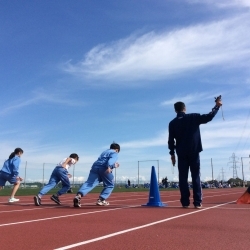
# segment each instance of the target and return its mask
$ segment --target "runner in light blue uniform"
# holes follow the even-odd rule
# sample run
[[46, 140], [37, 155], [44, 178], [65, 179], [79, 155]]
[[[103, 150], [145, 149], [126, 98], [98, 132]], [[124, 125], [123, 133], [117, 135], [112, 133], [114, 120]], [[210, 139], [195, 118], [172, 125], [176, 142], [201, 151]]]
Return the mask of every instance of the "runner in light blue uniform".
[[112, 173], [112, 169], [119, 167], [119, 163], [117, 163], [118, 158], [118, 154], [120, 151], [120, 146], [116, 143], [112, 143], [109, 149], [103, 152], [99, 157], [93, 164], [91, 169], [87, 180], [80, 188], [76, 196], [73, 201], [74, 203], [74, 207], [81, 207], [80, 200], [81, 202], [81, 197], [86, 196], [87, 192], [88, 193], [102, 181], [104, 187], [95, 205], [105, 206], [110, 204], [106, 200], [111, 194], [114, 188], [114, 177]]
[[1, 170], [0, 171], [0, 190], [4, 187], [7, 181], [11, 184], [13, 184], [13, 189], [11, 195], [9, 199], [9, 202], [16, 202], [20, 200], [14, 197], [20, 185], [20, 183], [23, 179], [19, 176], [19, 168], [21, 161], [21, 159], [20, 158], [23, 153], [23, 150], [20, 148], [16, 148], [10, 155], [8, 160], [5, 161], [3, 166]]
[[41, 203], [42, 196], [44, 195], [57, 185], [60, 181], [62, 184], [62, 188], [49, 198], [59, 205], [61, 205], [61, 200], [60, 202], [59, 196], [60, 196], [66, 193], [70, 188], [70, 183], [69, 178], [73, 177], [68, 172], [69, 168], [77, 163], [79, 159], [79, 157], [76, 153], [72, 153], [68, 158], [64, 158], [54, 169], [49, 180], [48, 184], [43, 187], [38, 194], [38, 195], [34, 196], [34, 204], [37, 206], [43, 205]]

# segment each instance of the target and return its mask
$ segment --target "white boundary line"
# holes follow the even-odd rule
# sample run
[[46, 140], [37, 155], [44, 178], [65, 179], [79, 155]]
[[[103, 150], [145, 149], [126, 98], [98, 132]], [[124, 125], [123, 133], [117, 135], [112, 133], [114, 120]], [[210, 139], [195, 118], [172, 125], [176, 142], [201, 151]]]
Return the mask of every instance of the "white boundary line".
[[[145, 192], [131, 192], [131, 195], [125, 195], [121, 196], [117, 194], [119, 193], [115, 193], [115, 198], [112, 194], [111, 202], [127, 201], [131, 200], [135, 200], [134, 198], [137, 197], [136, 200], [145, 199], [148, 195], [148, 192], [146, 196], [145, 197]], [[162, 199], [166, 201], [163, 202], [174, 202], [172, 201], [167, 201], [165, 199], [177, 196], [180, 197], [179, 191], [177, 195], [175, 191], [169, 191], [167, 192], [162, 192], [160, 195]], [[31, 202], [23, 203], [27, 200], [25, 199], [15, 204], [5, 204], [8, 202], [0, 202], [0, 208], [3, 207], [8, 207], [12, 205], [31, 205], [35, 202]], [[45, 205], [52, 205], [51, 201], [49, 197], [47, 197], [42, 200], [46, 203], [42, 203], [46, 206], [39, 207], [39, 209], [45, 209], [58, 208], [58, 205], [54, 204], [54, 207], [49, 207]], [[224, 195], [235, 194], [237, 193], [223, 192], [221, 195], [216, 192], [217, 189], [214, 190], [209, 190], [206, 194], [206, 195], [211, 194], [215, 194], [219, 194], [216, 196]], [[93, 197], [84, 197], [85, 202], [84, 203], [84, 204], [89, 205], [91, 205], [90, 201], [94, 200], [95, 201], [97, 200]], [[63, 203], [65, 202], [72, 201], [72, 197], [63, 197], [62, 201]], [[0, 214], [3, 213], [9, 213], [17, 211], [22, 212], [20, 208], [19, 210], [1, 211], [0, 209]], [[203, 196], [203, 198], [211, 197], [215, 197], [213, 196]], [[21, 209], [24, 211], [28, 211], [31, 209]], [[67, 204], [63, 205], [61, 206], [67, 206]], [[123, 196], [126, 199], [122, 199]], [[117, 197], [118, 198], [120, 199], [118, 201]], [[31, 200], [29, 197], [29, 201]], [[222, 190], [225, 191], [227, 190]]]
[[17, 222], [2, 224], [0, 224], [0, 228], [1, 227], [12, 225], [22, 224], [36, 222], [50, 220], [54, 219], [65, 218], [70, 217], [83, 215], [88, 214], [99, 213], [103, 212], [107, 212], [117, 210], [125, 209], [135, 207], [139, 207], [142, 205], [137, 205], [135, 206], [129, 206], [117, 208], [110, 209], [104, 210], [98, 210], [90, 212], [86, 212], [77, 214], [73, 214], [60, 216], [44, 218], [42, 219], [38, 219], [26, 221]]
[[171, 217], [166, 219], [161, 220], [150, 223], [140, 226], [124, 230], [114, 233], [110, 234], [84, 241], [74, 244], [58, 248], [54, 249], [55, 250], [64, 250], [69, 249], [94, 242], [102, 240], [126, 233], [144, 228], [152, 226], [158, 224], [175, 219], [177, 219], [186, 216], [201, 212], [211, 209], [219, 207], [233, 202], [235, 201], [230, 201], [232, 202], [229, 202], [217, 205], [212, 207], [206, 208], [200, 209], [202, 210], [197, 210], [192, 212], [180, 215]]
[[[55, 204], [55, 205], [50, 207], [46, 206], [37, 207], [25, 209], [12, 210], [8, 210], [2, 211], [0, 209], [0, 214], [4, 213], [23, 212], [29, 211], [32, 210], [37, 210], [52, 209], [61, 208], [63, 207], [72, 208], [71, 206], [63, 205], [59, 206]], [[114, 200], [112, 200], [112, 203], [113, 206], [122, 206], [122, 204], [118, 204], [114, 203], [113, 202], [126, 201], [143, 200], [141, 199], [145, 200], [145, 197], [141, 197], [143, 198], [132, 199]], [[238, 194], [238, 192], [234, 193], [228, 193], [213, 195], [207, 196], [203, 196], [203, 198], [209, 198], [219, 196], [225, 196], [233, 194]], [[165, 198], [170, 198], [170, 196], [167, 196], [161, 199], [163, 203], [168, 203], [177, 202], [180, 200], [171, 200], [173, 201], [168, 200], [164, 200], [164, 199]], [[141, 206], [139, 205], [126, 205], [125, 208], [130, 207], [137, 206]], [[93, 205], [93, 207], [95, 203], [84, 203], [83, 206], [86, 205]], [[23, 204], [25, 205], [30, 204], [34, 204], [32, 203], [21, 203], [21, 205]], [[50, 205], [50, 203], [45, 203], [45, 205]], [[147, 202], [148, 201], [145, 201], [145, 205]], [[175, 196], [176, 195], [171, 195], [171, 196]], [[12, 203], [10, 206], [13, 205]], [[7, 204], [6, 206], [8, 206]], [[56, 216], [55, 218], [57, 218]], [[45, 217], [44, 219], [46, 219]], [[0, 225], [1, 227], [1, 223]], [[18, 203], [17, 204], [18, 206]], [[66, 216], [67, 218], [67, 215]]]
[[[250, 207], [246, 208], [248, 207], [242, 208], [244, 207], [230, 208], [225, 208], [227, 207], [223, 208], [220, 207], [219, 209], [224, 210], [250, 210]], [[246, 205], [248, 205], [247, 203]]]

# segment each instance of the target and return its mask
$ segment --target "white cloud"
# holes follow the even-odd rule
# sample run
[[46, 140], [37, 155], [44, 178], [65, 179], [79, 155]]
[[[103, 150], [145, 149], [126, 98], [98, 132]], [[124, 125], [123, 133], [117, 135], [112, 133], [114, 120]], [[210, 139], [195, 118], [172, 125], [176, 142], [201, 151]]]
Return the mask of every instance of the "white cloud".
[[10, 154], [14, 151], [15, 147], [20, 147], [24, 150], [24, 154], [22, 156], [22, 165], [24, 166], [25, 162], [28, 161], [28, 168], [42, 168], [44, 163], [48, 164], [44, 167], [52, 169], [60, 161], [64, 158], [69, 156], [72, 152], [72, 147], [74, 150], [80, 156], [79, 162], [75, 166], [76, 171], [79, 172], [84, 170], [88, 172], [96, 158], [96, 154], [91, 152], [81, 153], [82, 149], [81, 145], [79, 146], [73, 146], [69, 144], [64, 144], [59, 146], [54, 143], [40, 143], [38, 134], [32, 134], [26, 133], [28, 134], [23, 136], [28, 138], [24, 139], [20, 138], [17, 141], [16, 137], [8, 140], [2, 140], [0, 143], [1, 150], [0, 155], [0, 159], [2, 162], [8, 158]]
[[[201, 127], [202, 139], [204, 146], [205, 144], [206, 149], [213, 149], [226, 147], [230, 147], [231, 146], [234, 150], [241, 136], [245, 120], [239, 118], [235, 120], [230, 120], [211, 122], [207, 128], [206, 125], [202, 126]], [[250, 132], [250, 128], [246, 128], [244, 131], [244, 134], [249, 134]]]
[[125, 149], [138, 148], [144, 148], [167, 145], [168, 135], [168, 131], [167, 131], [160, 134], [153, 139], [151, 138], [144, 140], [137, 140], [128, 142], [120, 143], [121, 147]]
[[[123, 176], [118, 176], [116, 179], [117, 182], [122, 182], [127, 183], [128, 179], [132, 182], [130, 183], [134, 183], [134, 184], [138, 183], [138, 176], [131, 176], [121, 175]], [[141, 183], [147, 181], [149, 181], [150, 177], [151, 176], [146, 177], [142, 175], [139, 175], [139, 182]]]
[[[86, 181], [86, 177], [82, 176], [77, 176], [79, 177], [74, 177], [74, 182], [85, 182]], [[70, 179], [72, 183], [73, 181], [72, 177], [71, 179]]]
[[[178, 182], [179, 181], [179, 177], [176, 175], [174, 176], [173, 176], [172, 180]], [[191, 181], [190, 177], [188, 180], [189, 181]]]
[[22, 99], [18, 100], [6, 107], [3, 107], [0, 112], [0, 116], [5, 115], [12, 111], [20, 109], [27, 106], [38, 104], [42, 102], [47, 103], [52, 103], [70, 106], [82, 106], [85, 104], [77, 101], [72, 98], [66, 97], [60, 94], [49, 93], [45, 93], [45, 92], [41, 90], [37, 90], [32, 93], [33, 97], [31, 98], [25, 97], [28, 99]]
[[250, 1], [248, 0], [219, 0], [221, 1], [215, 0], [187, 0], [187, 2], [197, 4], [197, 3], [202, 4], [207, 4], [218, 7], [219, 8], [223, 8], [240, 7], [250, 7]]
[[[202, 108], [205, 112], [210, 110], [214, 104], [214, 98], [218, 96], [219, 94], [222, 95], [223, 110], [228, 111], [237, 109], [242, 111], [245, 110], [249, 110], [250, 104], [249, 99], [250, 101], [250, 97], [247, 85], [250, 83], [244, 84], [240, 83], [240, 87], [238, 82], [236, 87], [230, 86], [226, 88], [222, 85], [222, 91], [217, 89], [217, 87], [214, 91], [204, 92], [195, 92], [191, 94], [187, 94], [185, 95], [181, 94], [177, 94], [172, 98], [161, 102], [160, 105], [163, 106], [170, 106], [173, 108], [174, 103], [180, 101], [184, 102], [187, 106], [188, 110], [195, 105], [197, 110], [197, 105], [202, 103], [202, 106], [199, 106], [199, 108]], [[207, 103], [203, 103], [204, 100]]]
[[[242, 133], [243, 125], [244, 127], [245, 120], [238, 117], [234, 120], [229, 120], [223, 121], [219, 120], [217, 121], [213, 121], [207, 125], [200, 125], [202, 141], [204, 148], [209, 149], [216, 149], [226, 147], [231, 147], [235, 148], [236, 145]], [[168, 146], [168, 130], [165, 131], [160, 133], [159, 132], [158, 136], [144, 140], [137, 140], [128, 142], [120, 143], [122, 148], [128, 149], [139, 148], [148, 148], [153, 147]], [[244, 135], [250, 134], [250, 127], [244, 129]]]
[[204, 93], [200, 92], [200, 93], [189, 94], [184, 96], [175, 97], [169, 100], [165, 101], [160, 104], [163, 106], [173, 106], [173, 104], [179, 101], [181, 101], [185, 103], [186, 105], [192, 103], [197, 103], [201, 101], [209, 99], [209, 100], [213, 100], [213, 99], [215, 96], [213, 94], [209, 93]]
[[245, 14], [237, 18], [220, 21], [207, 24], [202, 24], [173, 30], [169, 32], [164, 32], [160, 33], [152, 32], [146, 34], [139, 37], [134, 36], [108, 44], [98, 45], [88, 52], [83, 60], [75, 64], [70, 61], [66, 63], [63, 68], [65, 72], [84, 78], [104, 79], [125, 81], [128, 80], [140, 80], [144, 79], [149, 80], [162, 79], [178, 75], [187, 71], [200, 69], [204, 67], [213, 66], [237, 67], [246, 65], [250, 58], [250, 44], [249, 40], [250, 26], [250, 20], [249, 15]]

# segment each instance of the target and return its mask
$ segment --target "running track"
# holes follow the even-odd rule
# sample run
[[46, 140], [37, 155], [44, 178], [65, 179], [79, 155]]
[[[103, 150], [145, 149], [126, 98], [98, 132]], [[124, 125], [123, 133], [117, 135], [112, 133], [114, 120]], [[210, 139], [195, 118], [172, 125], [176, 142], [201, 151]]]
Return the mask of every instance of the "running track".
[[0, 250], [23, 249], [72, 249], [99, 250], [112, 249], [116, 250], [151, 249], [183, 249], [188, 250], [203, 249], [249, 249], [250, 240], [249, 236], [250, 228], [250, 205], [238, 205], [234, 202], [246, 189], [209, 189], [203, 190], [203, 208], [199, 210], [192, 208], [186, 209], [180, 208], [179, 191], [161, 191], [161, 198], [163, 203], [167, 203], [168, 207], [141, 207], [148, 202], [148, 192], [113, 193], [109, 199], [111, 205], [106, 207], [97, 207], [95, 203], [98, 194], [90, 194], [81, 200], [83, 204], [81, 208], [73, 208], [72, 203], [73, 195], [69, 194], [61, 197], [62, 206], [55, 205], [46, 195], [43, 199], [43, 206], [37, 207], [33, 205], [33, 196], [20, 196], [21, 201], [13, 204], [6, 203], [7, 197], [0, 196]]

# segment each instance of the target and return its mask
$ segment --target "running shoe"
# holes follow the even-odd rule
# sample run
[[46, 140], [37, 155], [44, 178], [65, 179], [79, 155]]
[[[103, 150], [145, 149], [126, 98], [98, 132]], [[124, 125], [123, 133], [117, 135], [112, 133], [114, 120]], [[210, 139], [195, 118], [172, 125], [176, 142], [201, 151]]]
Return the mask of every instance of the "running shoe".
[[77, 197], [76, 195], [73, 201], [74, 205], [74, 207], [81, 207], [81, 202], [80, 204], [81, 200], [81, 197], [77, 195]]
[[18, 199], [17, 199], [13, 197], [8, 199], [10, 200], [9, 201], [10, 203], [17, 202], [20, 200]]
[[34, 203], [36, 206], [40, 206], [41, 204], [41, 198], [37, 195], [35, 196], [34, 197]]
[[59, 196], [52, 195], [51, 197], [51, 201], [52, 200], [59, 205], [61, 205], [61, 203], [58, 197]]
[[110, 205], [108, 204], [110, 203], [105, 200], [98, 199], [96, 203], [96, 205], [103, 206], [105, 206]]
[[199, 205], [194, 207], [197, 209], [201, 209], [202, 207], [202, 205]]

